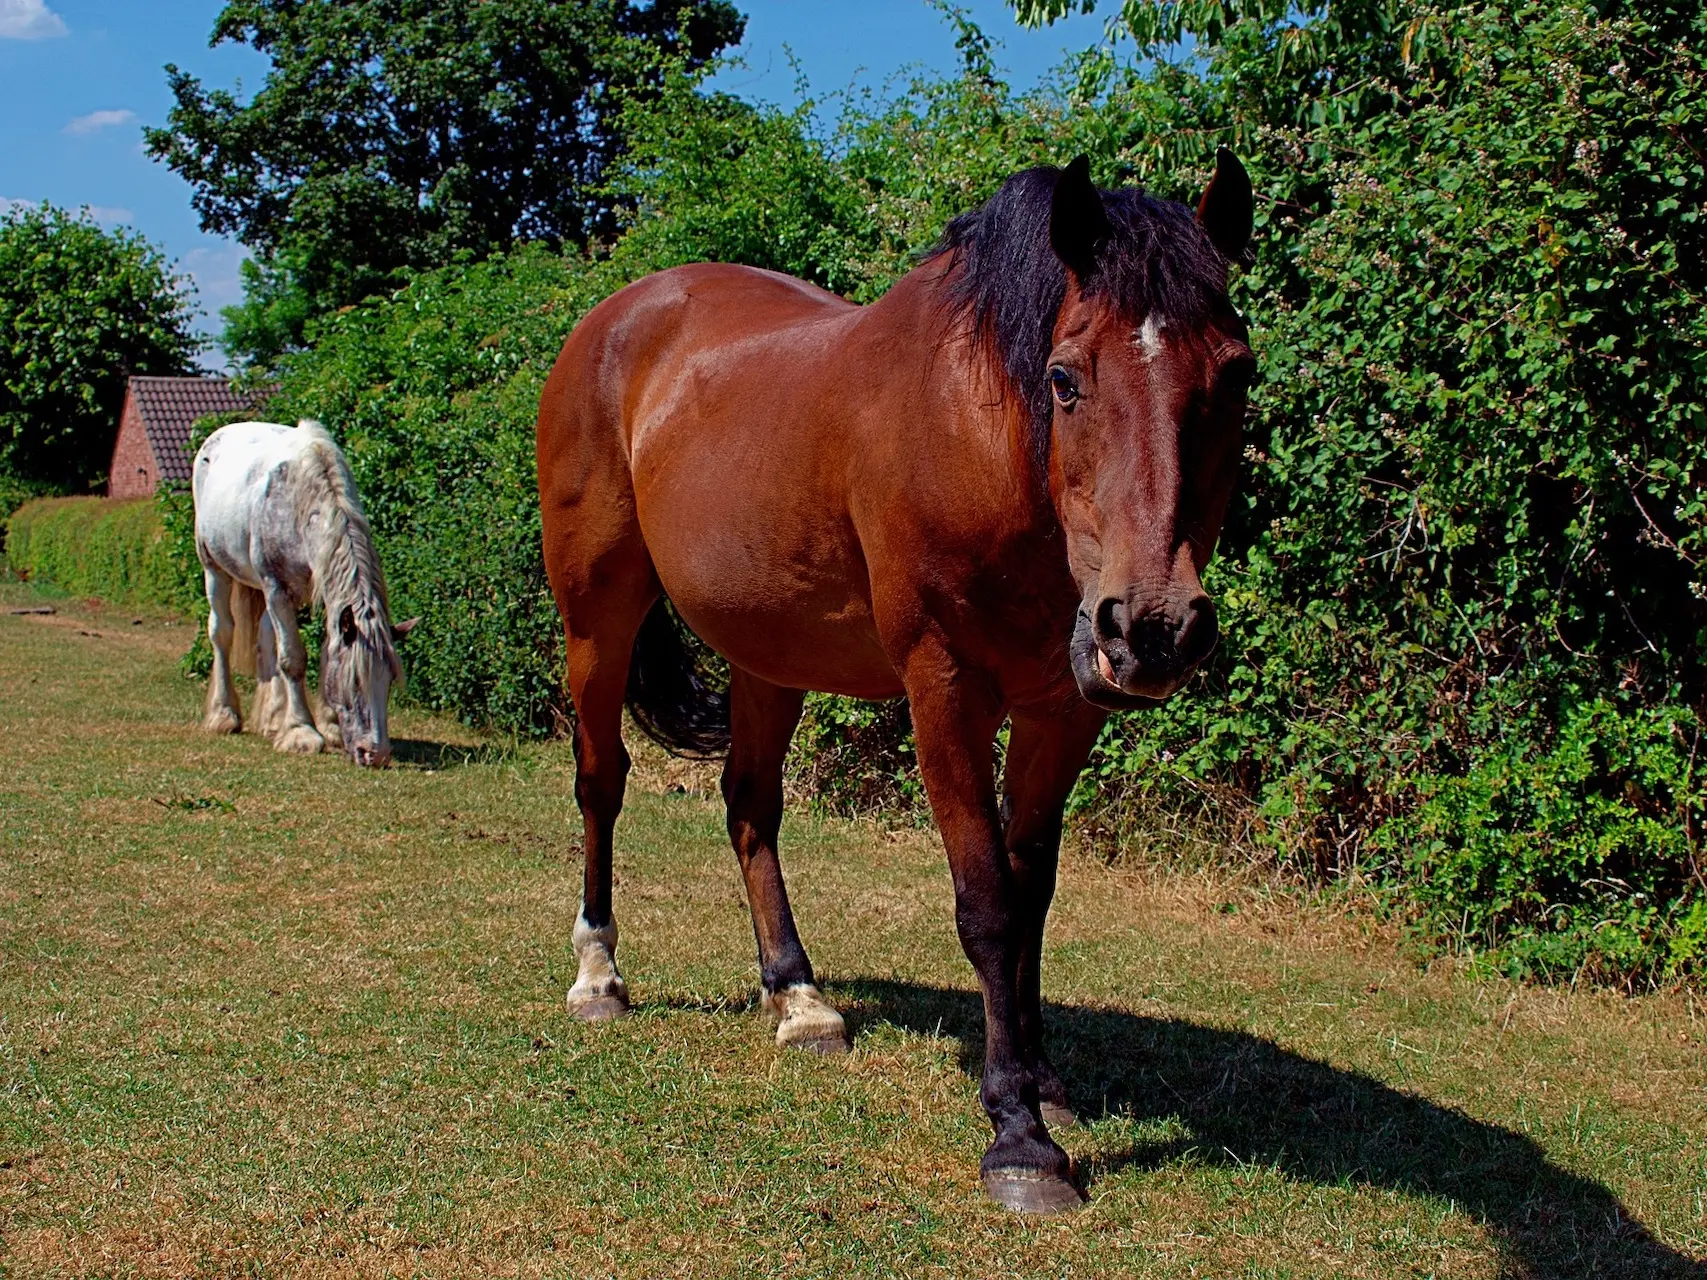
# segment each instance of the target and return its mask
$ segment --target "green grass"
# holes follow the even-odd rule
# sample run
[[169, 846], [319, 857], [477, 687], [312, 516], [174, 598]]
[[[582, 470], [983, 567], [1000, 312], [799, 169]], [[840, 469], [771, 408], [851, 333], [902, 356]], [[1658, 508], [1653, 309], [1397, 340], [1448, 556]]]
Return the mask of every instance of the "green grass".
[[562, 1014], [580, 859], [567, 750], [484, 741], [441, 719], [397, 713], [398, 768], [372, 775], [333, 757], [285, 758], [251, 736], [214, 740], [194, 728], [202, 689], [175, 673], [188, 625], [60, 602], [51, 618], [3, 613], [42, 598], [13, 583], [0, 592], [0, 1272], [10, 1275], [857, 1276], [1707, 1276], [1707, 1104], [1697, 1003], [1686, 989], [1643, 998], [1509, 986], [1442, 965], [1419, 971], [1376, 923], [1204, 878], [1113, 871], [1086, 855], [1066, 858], [1044, 975], [1055, 1051], [1085, 1124], [1061, 1135], [1089, 1182], [1090, 1206], [1070, 1219], [1027, 1222], [983, 1202], [976, 1167], [989, 1133], [975, 1100], [981, 1029], [940, 852], [930, 834], [794, 818], [783, 851], [802, 928], [832, 999], [848, 1012], [857, 1048], [843, 1060], [780, 1054], [754, 1005], [755, 963], [738, 873], [699, 773], [645, 761], [620, 827], [616, 905], [636, 1015], [616, 1025], [574, 1025]]

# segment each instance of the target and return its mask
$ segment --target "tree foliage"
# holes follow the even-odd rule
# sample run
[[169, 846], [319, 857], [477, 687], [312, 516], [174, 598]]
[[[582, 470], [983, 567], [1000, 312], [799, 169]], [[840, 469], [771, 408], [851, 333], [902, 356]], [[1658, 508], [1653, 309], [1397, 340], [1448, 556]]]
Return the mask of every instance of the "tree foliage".
[[267, 356], [300, 339], [307, 316], [354, 302], [385, 285], [394, 271], [443, 265], [459, 250], [482, 256], [524, 240], [578, 246], [613, 229], [613, 210], [600, 193], [600, 177], [621, 143], [615, 119], [619, 104], [657, 82], [663, 57], [695, 68], [741, 36], [743, 21], [729, 0], [505, 0], [358, 0], [231, 0], [216, 18], [211, 41], [248, 44], [273, 62], [264, 84], [247, 103], [169, 65], [174, 104], [167, 128], [147, 130], [147, 148], [191, 183], [204, 230], [237, 237], [259, 260], [246, 276], [250, 302], [232, 316], [228, 344], [239, 356]]
[[171, 375], [186, 372], [201, 344], [191, 333], [192, 295], [187, 281], [174, 273], [160, 251], [144, 239], [122, 230], [106, 232], [86, 216], [72, 215], [46, 205], [0, 215], [0, 470], [39, 488], [76, 489], [99, 482], [109, 464], [129, 374]]

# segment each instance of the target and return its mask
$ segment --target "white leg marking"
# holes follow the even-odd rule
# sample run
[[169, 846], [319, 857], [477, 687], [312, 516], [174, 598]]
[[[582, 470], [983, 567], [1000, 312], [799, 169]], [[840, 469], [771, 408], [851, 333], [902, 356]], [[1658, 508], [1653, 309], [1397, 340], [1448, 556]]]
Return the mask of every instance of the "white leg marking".
[[578, 958], [577, 980], [567, 994], [567, 1009], [570, 1014], [594, 1020], [618, 1016], [629, 1007], [626, 985], [618, 970], [614, 957], [618, 939], [617, 927], [614, 918], [601, 928], [593, 928], [582, 915], [578, 915], [572, 934], [572, 944]]
[[850, 1048], [844, 1019], [825, 999], [816, 986], [809, 984], [796, 984], [778, 992], [764, 991], [763, 1002], [766, 1009], [778, 1022], [776, 1037], [779, 1047], [794, 1046], [821, 1053], [845, 1052]]
[[208, 633], [213, 650], [213, 660], [207, 698], [204, 726], [207, 731], [222, 734], [238, 733], [241, 726], [241, 715], [230, 677], [231, 651], [235, 628], [232, 606], [232, 582], [222, 573], [208, 567], [203, 573], [209, 606]]

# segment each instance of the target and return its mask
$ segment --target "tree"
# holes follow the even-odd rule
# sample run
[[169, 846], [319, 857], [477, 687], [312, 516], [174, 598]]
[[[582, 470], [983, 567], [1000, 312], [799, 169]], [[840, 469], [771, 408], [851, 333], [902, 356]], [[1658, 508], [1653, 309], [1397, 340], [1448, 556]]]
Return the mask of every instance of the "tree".
[[168, 65], [175, 104], [167, 128], [147, 130], [148, 151], [190, 181], [204, 230], [234, 236], [255, 253], [247, 304], [229, 319], [226, 345], [235, 355], [265, 358], [299, 341], [306, 318], [360, 300], [386, 283], [395, 271], [441, 265], [463, 250], [482, 256], [521, 241], [579, 245], [614, 232], [616, 220], [600, 179], [621, 145], [618, 117], [624, 101], [656, 90], [669, 63], [696, 68], [741, 37], [744, 21], [729, 0], [505, 0], [232, 0], [216, 19], [211, 41], [246, 43], [273, 60], [265, 83], [247, 104]]
[[186, 279], [175, 274], [161, 252], [145, 239], [121, 230], [105, 232], [84, 215], [72, 215], [45, 204], [0, 216], [0, 470], [36, 484], [70, 489], [96, 484], [108, 466], [129, 374], [173, 375], [187, 372], [202, 343], [190, 332], [194, 296]]

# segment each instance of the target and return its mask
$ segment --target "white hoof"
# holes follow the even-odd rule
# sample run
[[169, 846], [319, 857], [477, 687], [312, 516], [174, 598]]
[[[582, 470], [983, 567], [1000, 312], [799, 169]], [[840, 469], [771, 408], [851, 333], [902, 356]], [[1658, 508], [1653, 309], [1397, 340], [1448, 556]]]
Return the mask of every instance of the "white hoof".
[[323, 737], [328, 750], [341, 750], [344, 744], [341, 728], [337, 714], [334, 710], [323, 707], [316, 716], [316, 728]]
[[578, 977], [565, 998], [569, 1016], [588, 1021], [603, 1021], [622, 1016], [628, 1011], [629, 1003], [626, 985], [615, 965], [614, 954], [617, 943], [617, 931], [614, 919], [601, 928], [593, 929], [582, 916], [578, 916], [572, 935], [572, 944], [578, 956]]
[[208, 732], [216, 734], [235, 734], [241, 731], [241, 718], [236, 710], [227, 706], [219, 706], [209, 711], [204, 721], [204, 729]]
[[851, 1048], [844, 1020], [812, 984], [798, 984], [777, 993], [764, 992], [764, 1004], [768, 1012], [778, 1020], [776, 1040], [779, 1047], [791, 1047], [822, 1054], [845, 1053]]
[[324, 743], [319, 733], [311, 725], [299, 724], [291, 726], [279, 735], [275, 742], [276, 749], [281, 752], [295, 754], [316, 754], [322, 750]]

